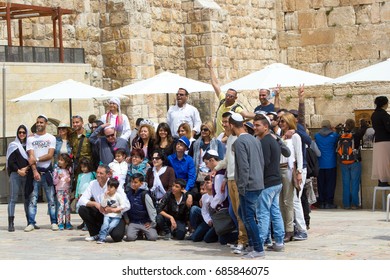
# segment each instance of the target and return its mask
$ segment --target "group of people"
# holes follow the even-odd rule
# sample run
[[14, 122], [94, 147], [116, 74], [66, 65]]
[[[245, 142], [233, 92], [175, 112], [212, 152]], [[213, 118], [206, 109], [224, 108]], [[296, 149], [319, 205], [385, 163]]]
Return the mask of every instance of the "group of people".
[[[135, 129], [131, 130], [128, 117], [121, 112], [119, 98], [110, 99], [107, 113], [99, 119], [92, 115], [85, 126], [82, 116], [72, 116], [72, 127], [61, 122], [56, 137], [46, 131], [48, 119], [45, 115], [38, 115], [32, 134], [24, 124], [17, 128], [17, 136], [7, 149], [7, 168], [10, 178], [10, 198], [8, 207], [9, 231], [14, 231], [15, 206], [20, 188], [24, 191], [27, 225], [24, 230], [28, 232], [39, 228], [35, 220], [39, 190], [45, 191], [52, 231], [73, 229], [71, 222], [71, 202], [74, 195], [75, 209], [84, 222], [77, 228], [89, 231], [88, 241], [105, 242], [109, 234], [113, 241], [157, 240], [159, 233], [166, 241], [171, 238], [231, 244], [232, 252], [248, 258], [264, 258], [264, 248], [279, 252], [284, 251], [285, 242], [307, 240], [310, 221], [310, 205], [308, 197], [313, 191], [311, 177], [317, 177], [318, 187], [317, 207], [329, 209], [336, 208], [333, 201], [336, 182], [336, 150], [341, 136], [333, 130], [329, 121], [324, 120], [320, 131], [311, 139], [305, 127], [304, 86], [298, 89], [299, 110], [279, 109], [279, 85], [275, 89], [275, 104], [270, 102], [271, 89], [259, 90], [260, 105], [251, 113], [237, 102], [237, 91], [230, 89], [222, 93], [212, 66], [212, 60], [207, 60], [212, 84], [220, 101], [214, 123], [210, 121], [202, 122], [197, 108], [187, 103], [189, 94], [185, 88], [178, 88], [175, 105], [167, 111], [167, 121], [156, 125], [149, 120], [138, 118]], [[359, 151], [364, 128], [354, 134], [354, 159], [342, 164], [344, 209], [359, 208], [357, 178], [361, 171]], [[378, 162], [385, 162], [389, 148], [377, 142], [390, 141], [390, 117], [385, 111], [388, 102], [386, 97], [379, 97], [375, 100], [377, 107], [373, 115], [373, 125], [376, 132], [374, 155]], [[388, 169], [377, 163], [373, 168], [373, 174], [384, 184], [389, 181]], [[312, 149], [318, 158], [319, 170], [317, 175], [308, 159], [308, 149]], [[354, 120], [347, 120], [343, 132], [355, 131]], [[221, 228], [219, 217], [230, 220], [234, 227]]]

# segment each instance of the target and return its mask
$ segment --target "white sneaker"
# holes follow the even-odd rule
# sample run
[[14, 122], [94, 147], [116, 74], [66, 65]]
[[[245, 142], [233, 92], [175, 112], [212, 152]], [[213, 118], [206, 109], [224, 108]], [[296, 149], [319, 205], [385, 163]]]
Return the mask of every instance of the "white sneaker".
[[99, 239], [98, 235], [94, 236], [90, 236], [85, 238], [85, 241], [97, 241]]
[[235, 248], [236, 249], [232, 250], [232, 253], [237, 254], [242, 254], [243, 249], [244, 251], [244, 246], [242, 244], [238, 244]]
[[55, 231], [59, 230], [59, 228], [57, 224], [53, 223], [52, 225], [51, 223], [51, 228], [54, 232]]
[[34, 230], [34, 225], [30, 224], [26, 227], [25, 227], [24, 231], [26, 232], [30, 232]]

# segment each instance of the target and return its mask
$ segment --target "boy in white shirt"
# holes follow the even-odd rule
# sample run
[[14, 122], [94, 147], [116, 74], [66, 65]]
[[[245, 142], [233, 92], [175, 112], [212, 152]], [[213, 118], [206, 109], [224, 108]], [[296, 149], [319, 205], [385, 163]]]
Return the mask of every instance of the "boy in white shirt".
[[113, 178], [117, 177], [119, 184], [120, 187], [123, 188], [125, 183], [128, 169], [128, 164], [126, 161], [126, 153], [125, 149], [121, 148], [117, 148], [114, 153], [115, 159], [110, 163], [107, 165], [110, 167], [113, 177]]

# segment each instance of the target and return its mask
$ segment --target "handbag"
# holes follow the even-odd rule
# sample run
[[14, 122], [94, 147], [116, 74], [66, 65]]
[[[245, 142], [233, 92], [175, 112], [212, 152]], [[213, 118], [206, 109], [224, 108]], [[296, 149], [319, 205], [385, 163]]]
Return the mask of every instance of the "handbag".
[[236, 226], [234, 222], [229, 213], [228, 208], [222, 208], [211, 216], [213, 222], [213, 226], [218, 236], [226, 234], [231, 232], [235, 230]]

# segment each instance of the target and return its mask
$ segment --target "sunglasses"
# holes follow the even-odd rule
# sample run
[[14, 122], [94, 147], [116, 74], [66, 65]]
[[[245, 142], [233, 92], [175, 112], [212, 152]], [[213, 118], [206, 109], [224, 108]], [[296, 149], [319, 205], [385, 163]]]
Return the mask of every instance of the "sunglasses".
[[26, 132], [24, 131], [19, 131], [18, 134], [26, 134]]
[[207, 128], [202, 128], [201, 131], [202, 131], [206, 132], [210, 130]]
[[287, 122], [283, 119], [279, 120], [279, 123], [283, 123]]
[[109, 135], [105, 135], [106, 138], [114, 137], [115, 135], [116, 134], [111, 134]]
[[152, 157], [152, 160], [160, 160], [162, 158], [158, 157]]

